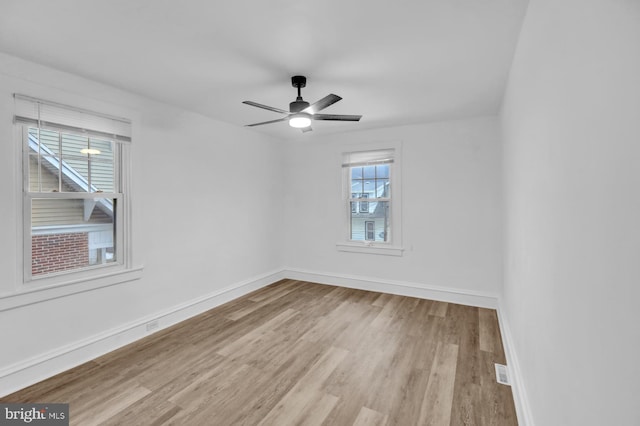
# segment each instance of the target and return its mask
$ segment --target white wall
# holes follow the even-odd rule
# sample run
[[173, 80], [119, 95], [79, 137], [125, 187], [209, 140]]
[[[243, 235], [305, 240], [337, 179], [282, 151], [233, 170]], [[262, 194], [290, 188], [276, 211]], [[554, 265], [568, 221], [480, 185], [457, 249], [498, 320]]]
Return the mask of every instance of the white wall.
[[506, 315], [535, 424], [544, 426], [631, 425], [640, 424], [640, 230], [640, 2], [624, 0], [531, 0], [518, 46], [503, 107], [502, 126], [504, 136], [505, 228], [505, 301]]
[[[0, 353], [0, 371], [11, 372], [12, 368], [100, 335], [219, 291], [282, 270], [282, 154], [278, 142], [250, 131], [221, 123], [124, 92], [2, 54], [0, 58], [0, 210], [0, 298], [10, 296], [22, 285], [17, 278], [17, 265], [20, 260], [16, 248], [19, 193], [15, 192], [19, 184], [19, 147], [13, 137], [13, 93], [17, 92], [133, 119], [133, 193], [134, 265], [144, 265], [143, 278], [132, 282], [0, 312], [2, 349]], [[0, 396], [6, 392], [0, 380]]]
[[[501, 153], [497, 120], [493, 118], [473, 119], [348, 133], [290, 142], [287, 146], [285, 215], [286, 221], [286, 265], [291, 268], [337, 276], [372, 277], [429, 288], [437, 287], [496, 296], [501, 289], [501, 166]], [[402, 141], [402, 202], [404, 255], [400, 257], [343, 252], [336, 249], [344, 211], [341, 198], [341, 152], [364, 149], [362, 144]]]
[[[0, 145], [0, 227], [3, 237], [0, 241], [0, 303], [20, 290], [17, 244], [19, 216], [19, 146], [14, 138], [12, 93], [16, 92], [134, 119], [133, 167], [134, 265], [144, 265], [143, 279], [0, 312], [0, 324], [3, 341], [11, 341], [0, 353], [0, 395], [110, 349], [144, 334], [144, 321], [237, 284], [250, 283], [262, 285], [281, 276], [282, 267], [328, 275], [375, 279], [440, 291], [468, 293], [494, 301], [501, 284], [500, 144], [497, 118], [483, 118], [377, 130], [321, 138], [307, 135], [297, 141], [282, 142], [58, 71], [0, 54], [0, 134], [6, 142]], [[402, 141], [404, 256], [396, 257], [338, 252], [336, 248], [341, 212], [340, 152], [370, 142]], [[237, 297], [238, 292], [228, 292], [225, 297]]]

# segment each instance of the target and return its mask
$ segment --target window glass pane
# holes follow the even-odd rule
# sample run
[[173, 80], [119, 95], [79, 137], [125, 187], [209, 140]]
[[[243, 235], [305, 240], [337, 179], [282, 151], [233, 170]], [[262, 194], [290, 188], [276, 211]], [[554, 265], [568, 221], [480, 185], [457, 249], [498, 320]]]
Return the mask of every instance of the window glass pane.
[[376, 179], [376, 197], [390, 197], [389, 184], [389, 179]]
[[364, 192], [368, 194], [370, 198], [375, 198], [375, 180], [371, 179], [372, 180], [368, 180], [364, 181]]
[[380, 165], [376, 166], [376, 177], [379, 178], [389, 178], [389, 171], [390, 167], [389, 164], [383, 164], [385, 165]]
[[[362, 213], [368, 213], [370, 208], [370, 202], [360, 201], [359, 206], [359, 212]], [[360, 198], [368, 198], [368, 194], [365, 193], [361, 193], [363, 194], [360, 194]]]
[[28, 156], [28, 182], [29, 182], [28, 186], [28, 190], [32, 192], [39, 190], [39, 176], [38, 157], [37, 153], [30, 153]]
[[363, 167], [363, 178], [367, 179], [371, 179], [375, 178], [375, 170], [376, 166], [367, 166]]
[[90, 139], [89, 145], [92, 150], [91, 153], [86, 154], [89, 160], [90, 167], [91, 187], [91, 192], [116, 192], [114, 177], [114, 160], [113, 143], [109, 141], [105, 141], [96, 139]]
[[35, 180], [40, 183], [40, 187], [38, 188], [36, 183], [36, 191], [41, 192], [58, 192], [60, 188], [59, 185], [59, 173], [58, 169], [59, 161], [58, 157], [46, 155], [40, 155], [40, 164], [39, 173], [35, 176]]
[[76, 157], [81, 159], [86, 157], [82, 154], [82, 150], [89, 148], [89, 141], [88, 137], [71, 134], [62, 133], [61, 139], [62, 145], [62, 156], [66, 158], [71, 157]]
[[[379, 199], [391, 199], [390, 184], [392, 163], [382, 164], [373, 162], [385, 159], [393, 160], [393, 150], [385, 150], [385, 157], [377, 151], [350, 153], [343, 157], [346, 163], [361, 164], [371, 163], [373, 165], [356, 166], [350, 167], [348, 186], [351, 194], [351, 200], [347, 200], [349, 204], [347, 207], [350, 215], [350, 236], [352, 241], [367, 241], [390, 242], [390, 221], [389, 217], [390, 205], [390, 200], [379, 201]], [[361, 201], [352, 201], [356, 197]]]
[[57, 171], [59, 163], [59, 138], [57, 133], [45, 130], [38, 131], [38, 129], [32, 128], [28, 128], [28, 143], [27, 147], [29, 172], [28, 179], [29, 183], [28, 185], [29, 191], [38, 192], [50, 192], [59, 190], [59, 175]]
[[40, 130], [39, 135], [40, 138], [38, 140], [38, 129], [30, 128], [29, 133], [30, 142], [32, 142], [36, 144], [34, 151], [38, 152], [37, 144], [40, 140], [40, 150], [43, 155], [47, 154], [48, 155], [56, 156], [56, 157], [60, 155], [60, 146], [59, 133], [54, 131], [43, 129]]
[[104, 198], [97, 199], [33, 199], [31, 206], [31, 235], [32, 259], [31, 268], [33, 276], [44, 275], [52, 273], [83, 268], [94, 265], [109, 263], [116, 261], [114, 241], [115, 205], [117, 200]]
[[389, 202], [386, 201], [382, 202], [368, 202], [369, 208], [365, 214], [358, 209], [358, 214], [352, 210], [350, 223], [351, 235], [351, 240], [358, 241], [365, 241], [365, 240], [382, 242], [387, 241], [388, 229], [390, 224], [389, 213]]
[[63, 192], [88, 192], [89, 172], [89, 167], [88, 156], [81, 151], [89, 148], [89, 142], [88, 138], [75, 135], [66, 134], [62, 134], [62, 176], [64, 187]]
[[[116, 185], [114, 165], [114, 143], [110, 141], [86, 137], [73, 134], [60, 133], [49, 130], [40, 130], [39, 140], [37, 129], [29, 129], [29, 139], [28, 143], [30, 175], [29, 190], [33, 192], [49, 192], [60, 189], [64, 192], [116, 192]], [[59, 188], [58, 182], [61, 177], [62, 183]]]
[[59, 177], [55, 165], [59, 163], [57, 157], [47, 156], [40, 157], [40, 164], [38, 161], [38, 153], [31, 153], [28, 160], [29, 176], [28, 175], [29, 185], [29, 191], [38, 192], [51, 192], [59, 190]]

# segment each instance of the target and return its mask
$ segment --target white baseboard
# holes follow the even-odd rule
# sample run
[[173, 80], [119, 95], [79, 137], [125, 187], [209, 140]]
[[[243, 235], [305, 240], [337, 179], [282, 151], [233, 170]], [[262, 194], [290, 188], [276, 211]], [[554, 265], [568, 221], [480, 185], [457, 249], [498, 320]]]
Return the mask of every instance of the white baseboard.
[[316, 272], [292, 268], [286, 268], [283, 273], [285, 277], [291, 279], [372, 291], [440, 301], [478, 307], [497, 309], [498, 305], [498, 294], [427, 285], [409, 282], [350, 275]]
[[283, 270], [279, 270], [248, 279], [190, 301], [178, 305], [166, 310], [156, 313], [88, 338], [0, 369], [0, 397], [7, 395], [117, 349], [151, 334], [147, 329], [146, 325], [152, 321], [158, 320], [158, 328], [154, 328], [153, 333], [166, 328], [270, 284], [278, 281], [284, 278]]
[[524, 382], [510, 328], [503, 306], [500, 298], [497, 310], [499, 324], [509, 373], [511, 382], [513, 396], [519, 425], [522, 426], [534, 426], [532, 415], [525, 387]]

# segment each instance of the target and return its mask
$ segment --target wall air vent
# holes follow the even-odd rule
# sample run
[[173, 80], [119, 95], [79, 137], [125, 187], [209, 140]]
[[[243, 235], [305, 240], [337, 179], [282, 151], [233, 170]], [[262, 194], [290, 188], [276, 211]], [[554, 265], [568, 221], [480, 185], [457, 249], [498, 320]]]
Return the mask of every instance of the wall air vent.
[[501, 384], [511, 386], [511, 384], [509, 378], [508, 371], [506, 365], [500, 364], [495, 363], [495, 366], [497, 382]]

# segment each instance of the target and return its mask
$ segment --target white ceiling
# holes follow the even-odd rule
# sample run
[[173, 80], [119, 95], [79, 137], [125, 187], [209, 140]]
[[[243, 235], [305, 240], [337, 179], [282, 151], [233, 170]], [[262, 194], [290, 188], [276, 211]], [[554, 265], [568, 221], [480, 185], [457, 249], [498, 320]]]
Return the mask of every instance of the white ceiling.
[[[92, 79], [239, 126], [281, 117], [276, 113], [241, 104], [244, 99], [285, 109], [297, 93], [289, 79], [298, 73], [308, 77], [307, 87], [301, 93], [311, 103], [333, 92], [344, 99], [326, 109], [325, 113], [364, 115], [359, 123], [315, 121], [313, 134], [319, 134], [496, 114], [499, 108], [527, 0], [320, 0], [234, 0], [224, 1], [202, 0], [1, 0], [0, 51]], [[280, 138], [306, 137], [283, 122], [252, 128]]]

